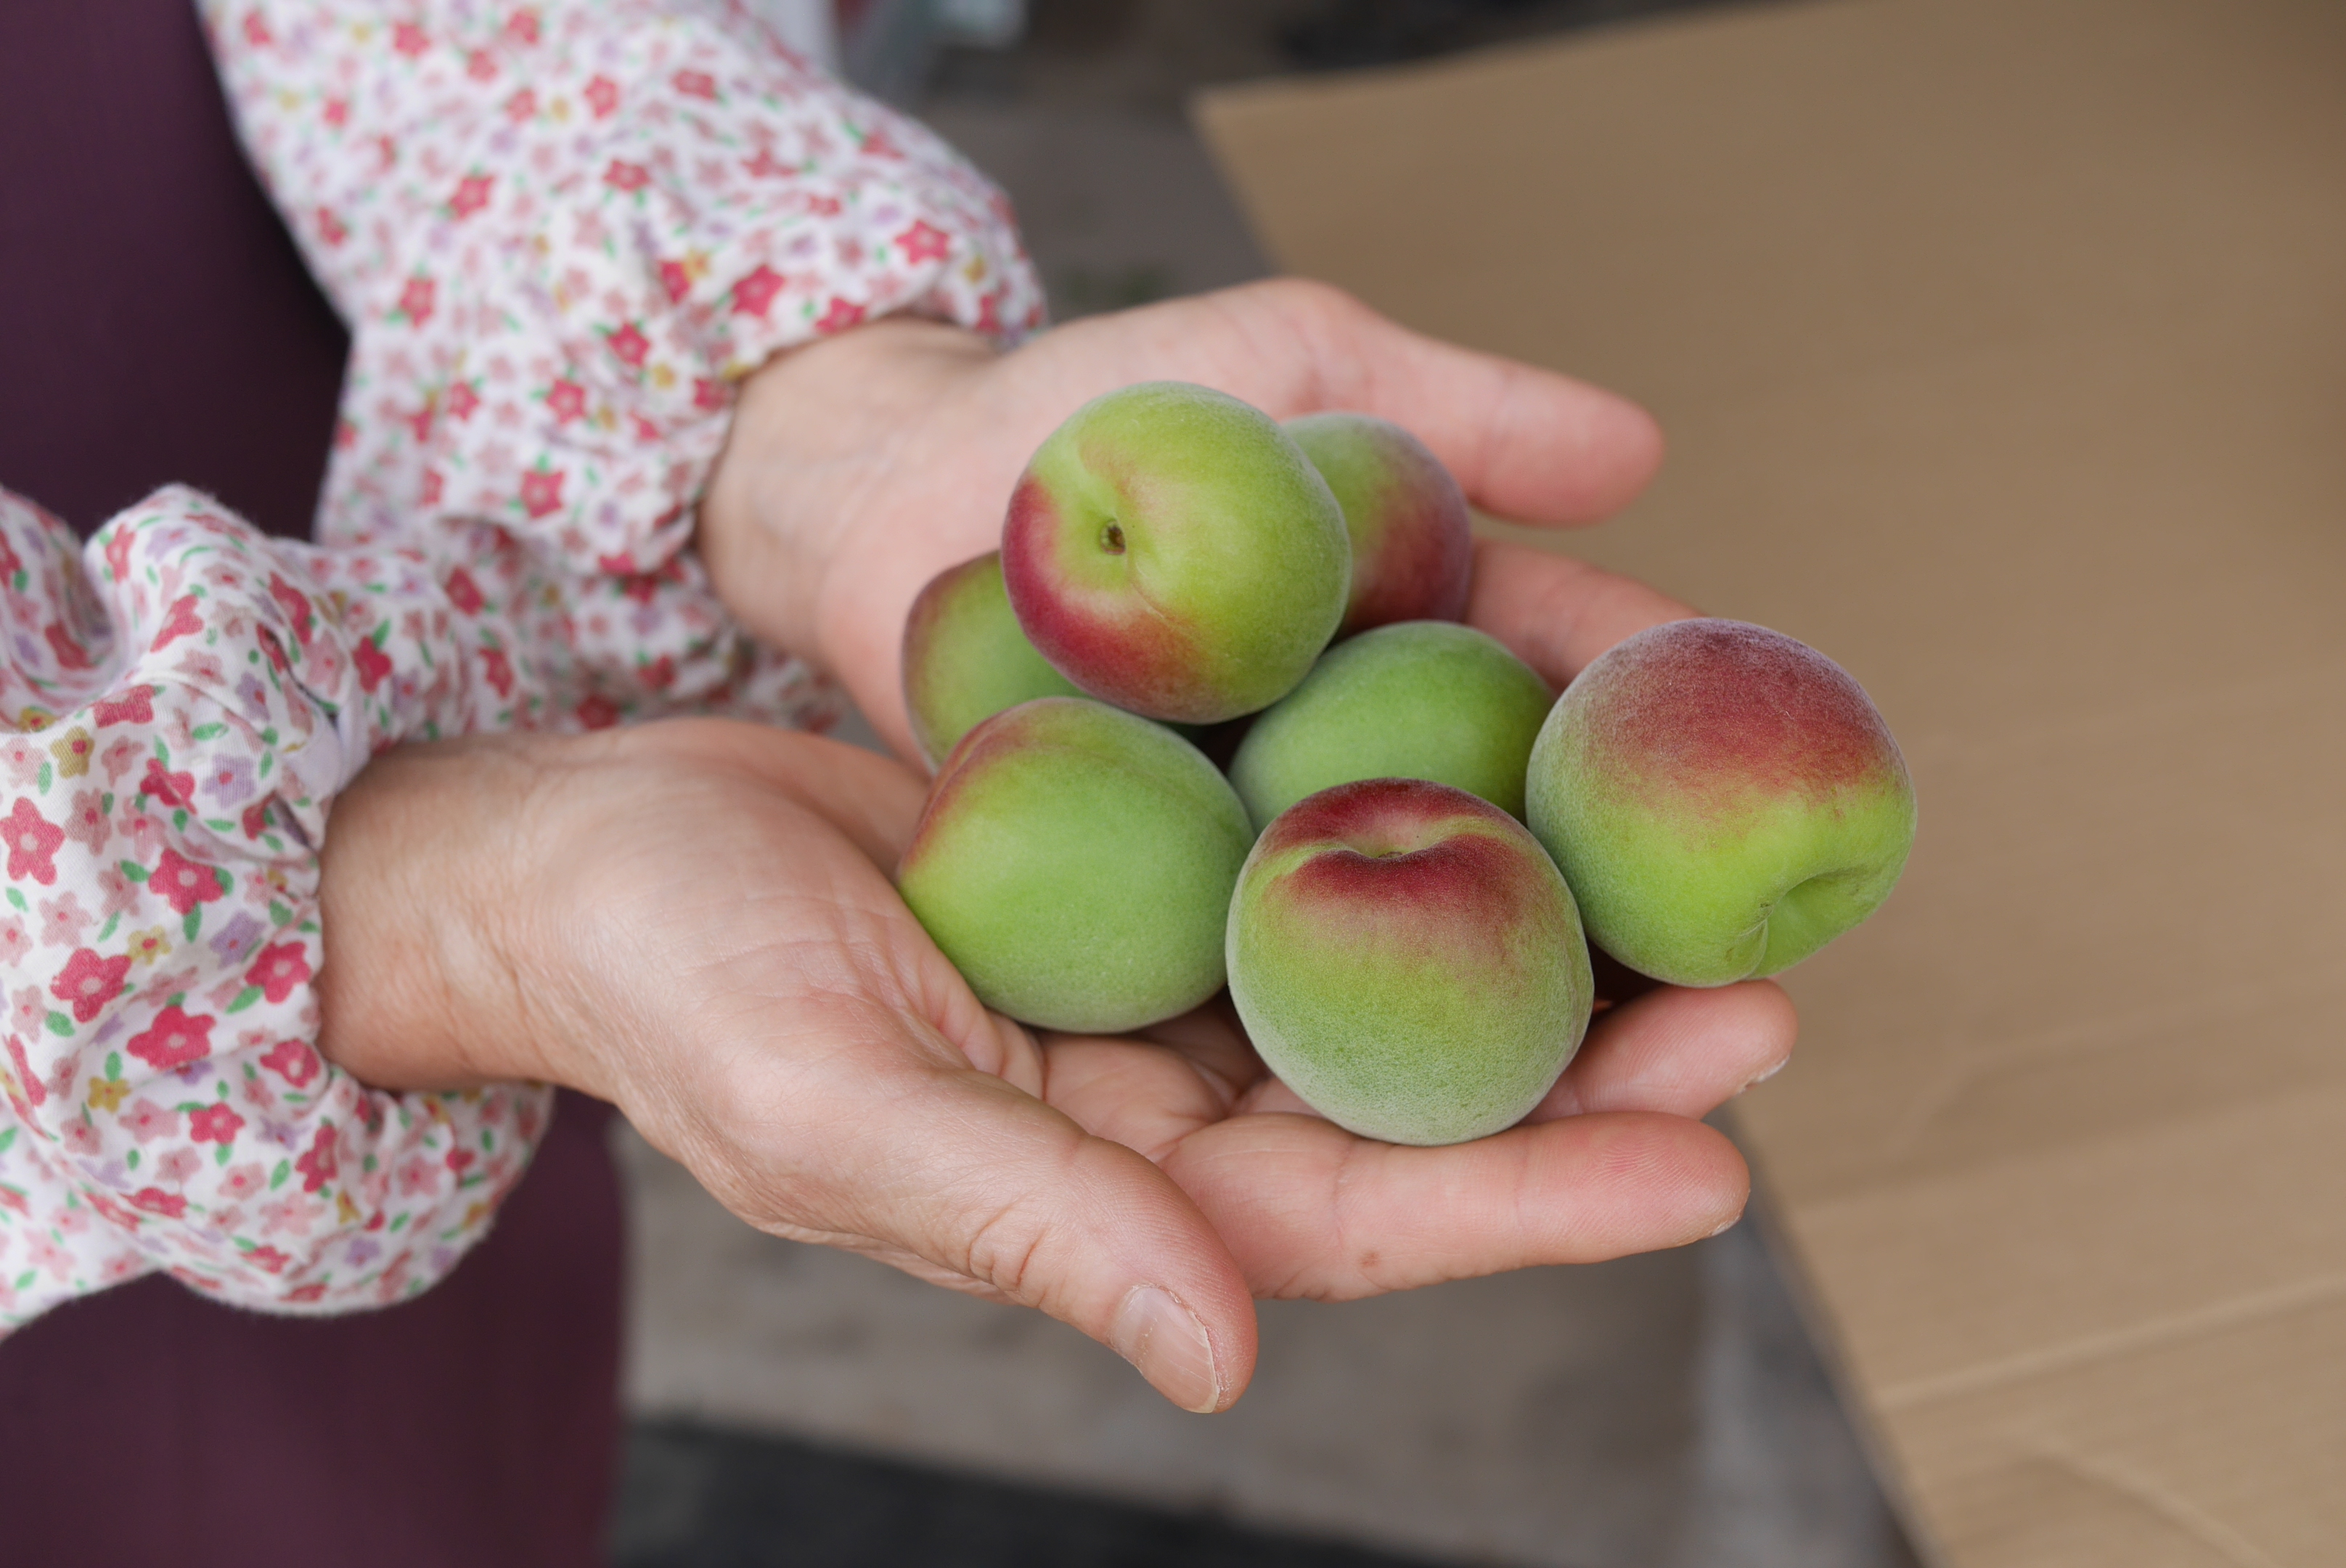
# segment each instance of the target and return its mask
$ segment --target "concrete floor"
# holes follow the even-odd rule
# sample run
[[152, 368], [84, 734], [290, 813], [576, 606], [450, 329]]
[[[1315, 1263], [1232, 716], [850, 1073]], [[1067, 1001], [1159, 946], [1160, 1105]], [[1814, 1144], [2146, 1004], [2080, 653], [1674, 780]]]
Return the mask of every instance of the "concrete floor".
[[[1766, 1250], [1749, 1225], [1698, 1247], [1587, 1268], [1540, 1270], [1345, 1306], [1266, 1304], [1259, 1380], [1234, 1412], [1206, 1420], [1171, 1410], [1113, 1355], [1042, 1317], [948, 1295], [860, 1259], [767, 1238], [733, 1221], [681, 1171], [623, 1132], [636, 1241], [629, 1395], [635, 1410], [1176, 1507], [1216, 1510], [1240, 1524], [1333, 1534], [1453, 1562], [1617, 1568], [1902, 1568], [1912, 1563]], [[1181, 113], [1191, 87], [1280, 68], [1280, 26], [1300, 13], [1260, 0], [1045, 0], [1029, 46], [1011, 56], [948, 58], [918, 111], [1009, 189], [1061, 318], [1258, 277], [1265, 264]], [[1628, 7], [1584, 3], [1516, 5], [1478, 25], [1519, 30]]]

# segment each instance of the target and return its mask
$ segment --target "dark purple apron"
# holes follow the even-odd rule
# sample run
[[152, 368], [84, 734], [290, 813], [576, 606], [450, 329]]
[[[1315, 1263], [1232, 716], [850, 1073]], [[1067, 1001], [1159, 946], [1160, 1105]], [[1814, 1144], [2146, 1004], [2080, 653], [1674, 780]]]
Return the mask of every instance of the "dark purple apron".
[[[545, 1146], [490, 1237], [442, 1284], [417, 1300], [380, 1312], [302, 1321], [237, 1312], [154, 1278], [66, 1305], [0, 1343], [0, 1560], [15, 1568], [142, 1563], [465, 1568], [597, 1563], [617, 1451], [622, 1207], [603, 1137], [608, 1108], [566, 1092]], [[189, 0], [0, 0], [0, 484], [41, 503], [84, 532], [166, 481], [198, 484], [275, 535], [306, 535], [324, 467], [347, 341], [240, 154]]]

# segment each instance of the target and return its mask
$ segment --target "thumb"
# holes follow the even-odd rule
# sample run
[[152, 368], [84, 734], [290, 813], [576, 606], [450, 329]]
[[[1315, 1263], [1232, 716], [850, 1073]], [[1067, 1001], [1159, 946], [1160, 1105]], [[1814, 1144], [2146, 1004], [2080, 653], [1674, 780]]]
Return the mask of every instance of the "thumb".
[[1189, 1197], [1157, 1166], [1128, 1147], [1086, 1133], [1063, 1114], [993, 1075], [964, 1068], [941, 1071], [898, 1109], [907, 1146], [921, 1150], [921, 1194], [898, 1210], [901, 1240], [923, 1257], [1074, 1326], [1128, 1359], [1158, 1391], [1186, 1410], [1212, 1413], [1233, 1404], [1250, 1379], [1258, 1347], [1254, 1307], [1244, 1276], [1219, 1236]]
[[866, 1000], [838, 997], [802, 1025], [835, 1047], [730, 1102], [715, 1141], [726, 1153], [703, 1177], [737, 1211], [765, 1229], [874, 1253], [913, 1272], [1039, 1308], [1117, 1350], [1169, 1400], [1191, 1411], [1214, 1412], [1233, 1404], [1251, 1377], [1258, 1345], [1253, 1304], [1243, 1274], [1209, 1221], [1172, 1180], [1133, 1149], [1094, 1135], [1003, 1076], [980, 1069], [923, 1019]]

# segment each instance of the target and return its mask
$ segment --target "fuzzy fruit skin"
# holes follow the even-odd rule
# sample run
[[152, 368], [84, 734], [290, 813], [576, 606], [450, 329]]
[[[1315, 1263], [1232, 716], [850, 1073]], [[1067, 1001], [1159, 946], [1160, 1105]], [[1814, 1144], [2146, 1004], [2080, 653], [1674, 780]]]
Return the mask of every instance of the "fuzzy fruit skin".
[[1229, 777], [1259, 830], [1303, 797], [1339, 784], [1371, 778], [1419, 778], [1466, 790], [1519, 819], [1525, 814], [1525, 768], [1553, 698], [1543, 678], [1494, 639], [1468, 626], [1420, 620], [1380, 626], [1331, 647], [1300, 686], [1254, 721], [1231, 761]]
[[1341, 512], [1325, 482], [1274, 421], [1239, 400], [1188, 383], [1154, 382], [1127, 387], [1086, 403], [1040, 446], [1013, 493], [1001, 549], [1007, 596], [1027, 636], [1054, 667], [1089, 694], [1149, 718], [1199, 725], [1264, 708], [1302, 678], [1341, 620], [1350, 582], [1351, 551]]
[[1528, 771], [1529, 823], [1574, 887], [1592, 941], [1629, 967], [1672, 983], [1709, 987], [1785, 970], [1864, 919], [1888, 896], [1904, 865], [1917, 822], [1912, 784], [1893, 738], [1862, 687], [1830, 659], [1790, 636], [1747, 623], [1708, 619], [1667, 623], [1631, 636], [1588, 665], [1559, 700], [1536, 741]]
[[932, 769], [939, 765], [964, 734], [984, 719], [1024, 701], [1047, 696], [1081, 696], [1081, 691], [1048, 664], [1020, 629], [1005, 591], [999, 553], [994, 551], [941, 573], [923, 588], [907, 616], [903, 650], [903, 687], [913, 734]]
[[1242, 808], [1218, 770], [1192, 746], [1162, 727], [1086, 698], [1041, 697], [995, 715], [967, 733], [941, 769], [896, 874], [899, 893], [986, 1005], [1040, 1027], [1093, 1032], [1130, 1030], [1189, 1010], [1211, 996], [1224, 983], [1223, 932], [1232, 890], [1252, 836]]
[[1576, 1050], [1591, 1016], [1591, 967], [1572, 894], [1552, 861], [1521, 823], [1481, 799], [1441, 784], [1386, 778], [1342, 785], [1308, 798], [1272, 822], [1250, 852], [1231, 905], [1228, 941], [1230, 993], [1259, 1054], [1307, 1103], [1347, 1129], [1393, 1143], [1436, 1145], [1479, 1137], [1513, 1125], [1541, 1101]]
[[1411, 620], [1462, 621], [1465, 616], [1471, 589], [1473, 546], [1470, 506], [1454, 476], [1422, 442], [1398, 424], [1366, 414], [1339, 411], [1300, 416], [1283, 426], [1326, 480], [1342, 509], [1353, 552], [1352, 579], [1339, 639], [1375, 626]]

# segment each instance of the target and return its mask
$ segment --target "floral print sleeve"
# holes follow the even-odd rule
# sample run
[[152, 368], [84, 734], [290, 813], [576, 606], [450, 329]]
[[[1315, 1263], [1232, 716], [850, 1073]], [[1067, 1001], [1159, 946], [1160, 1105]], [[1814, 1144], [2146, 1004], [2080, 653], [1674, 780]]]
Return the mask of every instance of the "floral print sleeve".
[[202, 0], [214, 49], [248, 148], [355, 339], [317, 537], [339, 545], [405, 544], [436, 532], [455, 555], [518, 554], [558, 593], [575, 680], [548, 697], [586, 723], [606, 722], [645, 697], [759, 708], [797, 677], [730, 628], [688, 542], [695, 502], [724, 439], [736, 380], [776, 351], [890, 311], [916, 311], [1008, 338], [1040, 323], [1042, 297], [1001, 195], [928, 131], [837, 84], [784, 49], [741, 5], [719, 0]]
[[321, 1313], [390, 1302], [426, 1287], [451, 1268], [521, 1172], [549, 1110], [547, 1089], [523, 1084], [448, 1095], [373, 1093], [317, 1054], [318, 860], [331, 799], [375, 750], [402, 739], [504, 726], [532, 711], [547, 670], [522, 649], [511, 620], [482, 595], [448, 586], [467, 577], [411, 552], [342, 552], [268, 539], [190, 490], [168, 490], [120, 515], [83, 547], [60, 522], [0, 491], [0, 591], [8, 615], [0, 663], [0, 835], [7, 857], [0, 906], [0, 970], [7, 1003], [0, 1117], [0, 1330], [62, 1300], [157, 1268], [248, 1308]]

